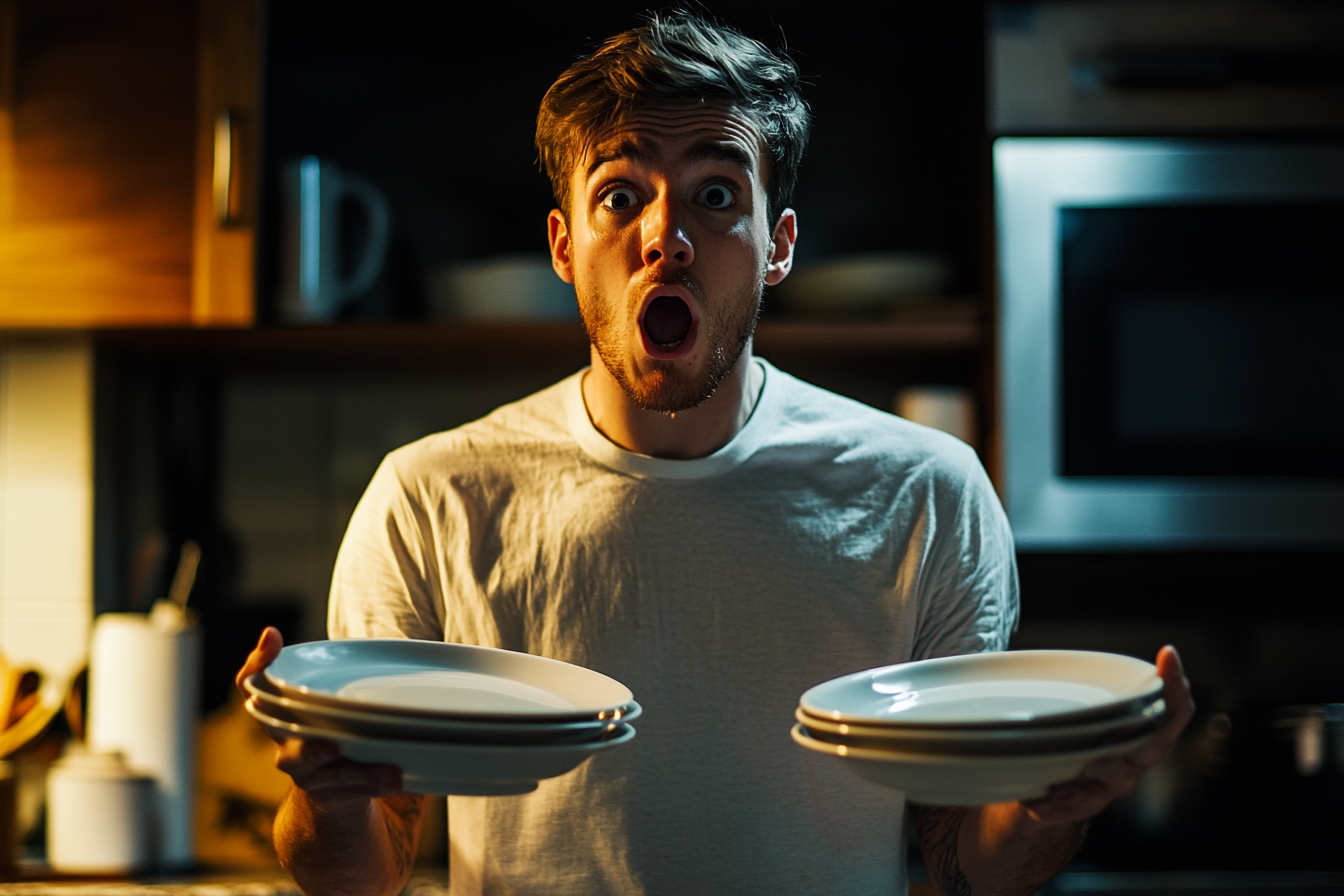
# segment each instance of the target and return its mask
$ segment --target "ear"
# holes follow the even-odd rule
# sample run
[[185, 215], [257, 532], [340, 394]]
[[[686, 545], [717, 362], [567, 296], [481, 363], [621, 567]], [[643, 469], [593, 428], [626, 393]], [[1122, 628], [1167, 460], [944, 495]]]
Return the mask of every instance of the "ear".
[[797, 235], [796, 213], [791, 209], [785, 209], [778, 218], [771, 237], [771, 253], [769, 257], [765, 275], [765, 283], [769, 286], [777, 285], [787, 276], [792, 267], [793, 251]]
[[570, 242], [566, 220], [562, 211], [554, 208], [548, 215], [548, 237], [553, 267], [560, 279], [569, 284], [575, 283]]

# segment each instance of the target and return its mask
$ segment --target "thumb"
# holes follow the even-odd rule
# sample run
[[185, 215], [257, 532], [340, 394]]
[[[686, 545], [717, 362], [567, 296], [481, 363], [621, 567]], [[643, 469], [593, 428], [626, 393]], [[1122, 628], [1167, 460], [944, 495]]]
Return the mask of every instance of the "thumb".
[[1158, 653], [1156, 664], [1159, 676], [1163, 679], [1163, 697], [1166, 702], [1173, 721], [1173, 727], [1182, 728], [1194, 714], [1195, 707], [1190, 690], [1190, 684], [1184, 672], [1183, 664], [1175, 647], [1167, 644]]
[[236, 686], [246, 694], [243, 684], [246, 679], [263, 670], [273, 662], [283, 647], [283, 638], [279, 631], [272, 626], [267, 626], [262, 632], [256, 645], [247, 658], [235, 678]]

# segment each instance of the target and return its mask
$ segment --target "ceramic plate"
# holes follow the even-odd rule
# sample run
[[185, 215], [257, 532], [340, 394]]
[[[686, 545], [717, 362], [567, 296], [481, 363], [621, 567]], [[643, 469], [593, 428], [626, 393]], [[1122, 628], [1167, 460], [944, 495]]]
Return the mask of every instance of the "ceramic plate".
[[340, 708], [287, 697], [258, 672], [243, 682], [248, 693], [257, 698], [259, 708], [269, 711], [275, 709], [289, 713], [296, 722], [317, 728], [337, 730], [356, 735], [379, 738], [484, 743], [573, 743], [598, 739], [623, 723], [632, 722], [643, 713], [637, 702], [631, 702], [628, 709], [604, 720], [591, 719], [577, 722], [549, 722], [485, 721], [448, 718], [425, 718], [403, 715], [393, 715]]
[[855, 673], [815, 686], [803, 694], [799, 703], [808, 716], [857, 724], [943, 728], [1057, 725], [1139, 713], [1161, 693], [1162, 682], [1152, 664], [1126, 656], [1086, 651], [1040, 650], [964, 655], [907, 663]]
[[799, 724], [792, 728], [793, 739], [803, 747], [840, 759], [850, 770], [869, 781], [904, 791], [909, 801], [933, 805], [979, 805], [1045, 797], [1051, 785], [1075, 778], [1088, 762], [1101, 757], [1130, 751], [1147, 743], [1155, 733], [1146, 733], [1127, 741], [1086, 750], [1018, 756], [959, 756], [909, 753], [900, 751], [857, 748], [817, 740]]
[[412, 741], [363, 737], [299, 724], [284, 711], [269, 712], [259, 707], [255, 695], [245, 702], [247, 712], [277, 738], [289, 736], [334, 741], [343, 756], [360, 762], [393, 764], [401, 768], [406, 792], [434, 795], [512, 795], [534, 791], [539, 781], [568, 773], [596, 753], [630, 742], [636, 731], [626, 723], [619, 726], [608, 739], [575, 744], [492, 745]]
[[794, 716], [812, 736], [824, 741], [912, 752], [971, 755], [1015, 755], [1083, 749], [1127, 740], [1160, 725], [1165, 711], [1165, 702], [1159, 697], [1137, 714], [1069, 725], [987, 729], [983, 728], [939, 728], [860, 725], [815, 718], [798, 708]]
[[502, 649], [406, 639], [352, 639], [305, 643], [284, 648], [264, 674], [284, 695], [313, 703], [359, 711], [428, 717], [501, 721], [540, 722], [608, 720], [629, 711], [633, 696], [627, 687], [598, 672], [560, 661]]

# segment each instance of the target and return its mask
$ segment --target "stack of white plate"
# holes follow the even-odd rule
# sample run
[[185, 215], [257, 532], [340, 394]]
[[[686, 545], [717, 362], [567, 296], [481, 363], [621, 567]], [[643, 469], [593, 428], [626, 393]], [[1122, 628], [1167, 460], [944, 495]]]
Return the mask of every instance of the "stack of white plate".
[[1161, 696], [1162, 682], [1152, 664], [1126, 656], [1082, 651], [1018, 651], [950, 657], [895, 665], [853, 674], [815, 686], [801, 696], [792, 738], [806, 748], [838, 758], [864, 779], [905, 791], [910, 801], [938, 805], [978, 805], [1047, 796], [1050, 786], [1076, 777], [1091, 760], [1136, 749], [1156, 734], [1166, 709]]
[[275, 736], [334, 741], [343, 756], [364, 763], [387, 763], [401, 767], [406, 791], [427, 794], [502, 795], [530, 792], [540, 780], [566, 774], [596, 753], [630, 742], [636, 733], [629, 723], [642, 711], [627, 687], [601, 673], [556, 660], [500, 649], [401, 639], [352, 639], [287, 646], [266, 670], [247, 679], [247, 711]]

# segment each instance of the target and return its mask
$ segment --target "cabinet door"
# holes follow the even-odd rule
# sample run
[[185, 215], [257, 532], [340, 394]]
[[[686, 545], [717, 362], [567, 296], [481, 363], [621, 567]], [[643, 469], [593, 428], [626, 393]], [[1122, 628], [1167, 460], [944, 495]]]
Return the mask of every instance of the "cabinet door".
[[260, 130], [260, 33], [261, 17], [260, 0], [200, 0], [200, 24], [192, 317], [196, 324], [247, 325], [254, 320], [254, 260], [259, 190]]
[[[0, 0], [0, 327], [74, 327], [251, 323], [252, 274], [259, 81], [258, 0]], [[220, 110], [230, 112], [220, 141], [214, 138]]]
[[191, 241], [196, 90], [196, 8], [179, 0], [0, 0], [0, 249], [0, 326], [75, 326], [186, 322], [191, 309]]

